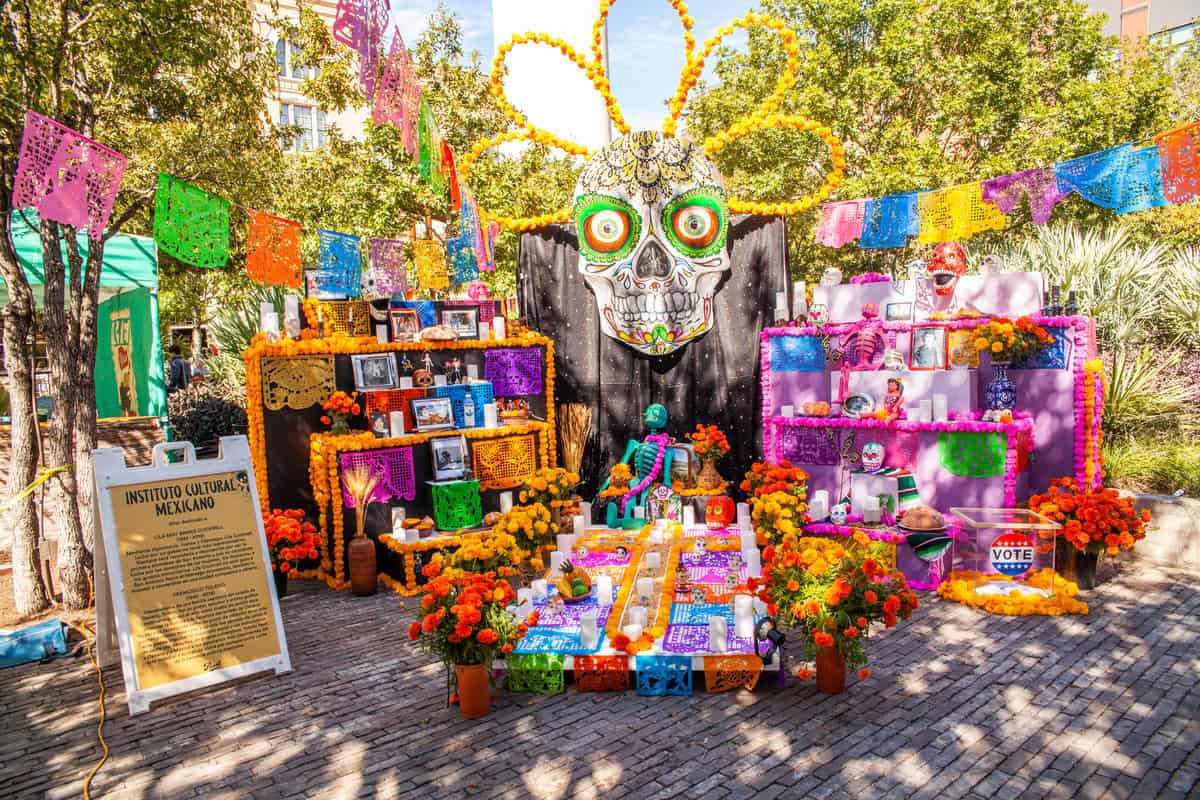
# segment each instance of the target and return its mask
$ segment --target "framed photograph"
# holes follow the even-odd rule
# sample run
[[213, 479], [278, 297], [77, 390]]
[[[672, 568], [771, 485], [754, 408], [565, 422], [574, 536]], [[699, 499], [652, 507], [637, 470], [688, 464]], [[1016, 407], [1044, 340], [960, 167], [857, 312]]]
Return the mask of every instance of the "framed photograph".
[[386, 412], [372, 412], [370, 415], [370, 429], [376, 438], [381, 439], [390, 437], [390, 421]]
[[477, 339], [479, 335], [478, 327], [479, 311], [478, 306], [454, 306], [452, 307], [442, 307], [440, 314], [441, 324], [453, 330], [460, 339]]
[[412, 398], [411, 405], [417, 431], [422, 432], [450, 429], [454, 427], [454, 419], [450, 397], [443, 398]]
[[938, 370], [947, 368], [947, 329], [941, 326], [913, 326], [911, 333], [910, 370]]
[[956, 369], [979, 368], [979, 352], [974, 346], [974, 331], [966, 329], [949, 330], [948, 337], [948, 363], [951, 368]]
[[672, 459], [671, 472], [672, 484], [676, 491], [683, 489], [689, 489], [695, 487], [696, 473], [694, 449], [691, 444], [673, 443], [667, 447]]
[[343, 300], [348, 298], [344, 293], [325, 291], [320, 290], [317, 283], [317, 276], [318, 270], [304, 270], [304, 276], [306, 296], [322, 300]]
[[390, 309], [389, 313], [392, 341], [396, 342], [411, 341], [418, 341], [421, 327], [416, 309]]
[[355, 354], [351, 356], [356, 388], [360, 391], [376, 391], [396, 388], [398, 379], [395, 359], [390, 352], [383, 353]]
[[431, 439], [430, 443], [431, 447], [435, 481], [459, 479], [465, 476], [467, 455], [465, 436], [441, 437]]
[[854, 393], [846, 396], [842, 403], [842, 412], [844, 416], [854, 418], [859, 418], [874, 411], [875, 407], [875, 402], [872, 397], [864, 393]]
[[911, 321], [913, 312], [911, 302], [897, 302], [895, 303], [887, 303], [885, 306], [885, 321]]

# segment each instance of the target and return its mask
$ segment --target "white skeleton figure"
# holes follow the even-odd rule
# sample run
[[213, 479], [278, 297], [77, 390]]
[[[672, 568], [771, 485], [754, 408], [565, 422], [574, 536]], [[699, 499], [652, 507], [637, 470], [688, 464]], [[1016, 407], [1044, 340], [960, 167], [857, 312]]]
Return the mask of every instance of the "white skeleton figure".
[[729, 222], [723, 178], [713, 163], [692, 143], [644, 130], [619, 138], [594, 155], [584, 167], [576, 187], [573, 214], [579, 238], [579, 270], [595, 295], [603, 333], [652, 356], [669, 353], [707, 332], [713, 323], [713, 296], [730, 263], [726, 248]]

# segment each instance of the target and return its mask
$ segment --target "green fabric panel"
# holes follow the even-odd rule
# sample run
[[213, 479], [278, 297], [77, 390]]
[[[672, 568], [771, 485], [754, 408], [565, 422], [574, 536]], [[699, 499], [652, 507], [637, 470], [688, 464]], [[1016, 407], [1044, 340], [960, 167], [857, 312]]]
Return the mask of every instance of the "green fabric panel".
[[954, 431], [939, 433], [939, 455], [941, 467], [952, 474], [963, 477], [982, 478], [1001, 476], [1005, 473], [1007, 449], [1007, 436], [1003, 433]]
[[165, 392], [160, 341], [158, 335], [156, 298], [147, 289], [136, 289], [115, 295], [99, 305], [96, 365], [97, 418], [140, 416], [163, 416], [165, 412]]
[[[106, 241], [101, 279], [101, 288], [141, 288], [156, 289], [158, 285], [157, 254], [154, 241], [146, 237], [117, 234]], [[31, 285], [41, 286], [44, 282], [42, 251], [37, 214], [31, 211], [13, 211], [12, 216], [12, 240], [19, 260]], [[81, 257], [86, 258], [89, 243], [85, 233], [78, 233], [77, 239]], [[67, 254], [64, 243], [64, 260]]]

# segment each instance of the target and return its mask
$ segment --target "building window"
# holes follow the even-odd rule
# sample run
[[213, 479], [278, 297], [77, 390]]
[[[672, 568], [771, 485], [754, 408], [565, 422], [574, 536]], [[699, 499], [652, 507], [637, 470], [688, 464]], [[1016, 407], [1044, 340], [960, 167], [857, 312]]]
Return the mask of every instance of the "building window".
[[281, 138], [281, 147], [286, 151], [306, 152], [318, 148], [324, 147], [326, 143], [327, 123], [325, 116], [321, 110], [310, 106], [284, 103], [280, 105], [279, 120], [280, 127], [291, 126], [299, 128], [300, 132], [295, 135], [286, 135]]
[[319, 74], [319, 69], [315, 67], [305, 67], [300, 63], [302, 54], [302, 48], [280, 37], [276, 42], [275, 51], [278, 75], [281, 77], [302, 80], [309, 78], [316, 78]]

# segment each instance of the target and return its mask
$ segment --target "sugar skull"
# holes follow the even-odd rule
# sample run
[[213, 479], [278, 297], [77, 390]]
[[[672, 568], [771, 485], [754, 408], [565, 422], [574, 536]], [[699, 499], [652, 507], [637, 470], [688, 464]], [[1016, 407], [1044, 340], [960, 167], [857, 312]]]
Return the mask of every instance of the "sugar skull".
[[733, 524], [735, 515], [735, 505], [732, 499], [726, 496], [717, 496], [709, 499], [706, 504], [705, 521], [708, 529], [717, 530], [727, 528]]
[[573, 215], [579, 240], [579, 270], [594, 293], [603, 333], [652, 356], [669, 353], [708, 331], [713, 323], [713, 297], [730, 264], [726, 248], [729, 220], [723, 177], [712, 162], [695, 144], [658, 133], [645, 131], [626, 134], [595, 154], [585, 165], [575, 189]]
[[880, 469], [883, 463], [884, 455], [884, 449], [883, 445], [877, 442], [868, 442], [863, 447], [861, 453], [863, 470], [870, 472]]
[[935, 246], [927, 267], [927, 277], [933, 281], [935, 294], [945, 297], [953, 294], [958, 280], [966, 271], [966, 256], [962, 245], [957, 242], [942, 242]]
[[844, 504], [836, 504], [830, 510], [830, 519], [833, 524], [838, 525], [845, 525], [849, 508]]

